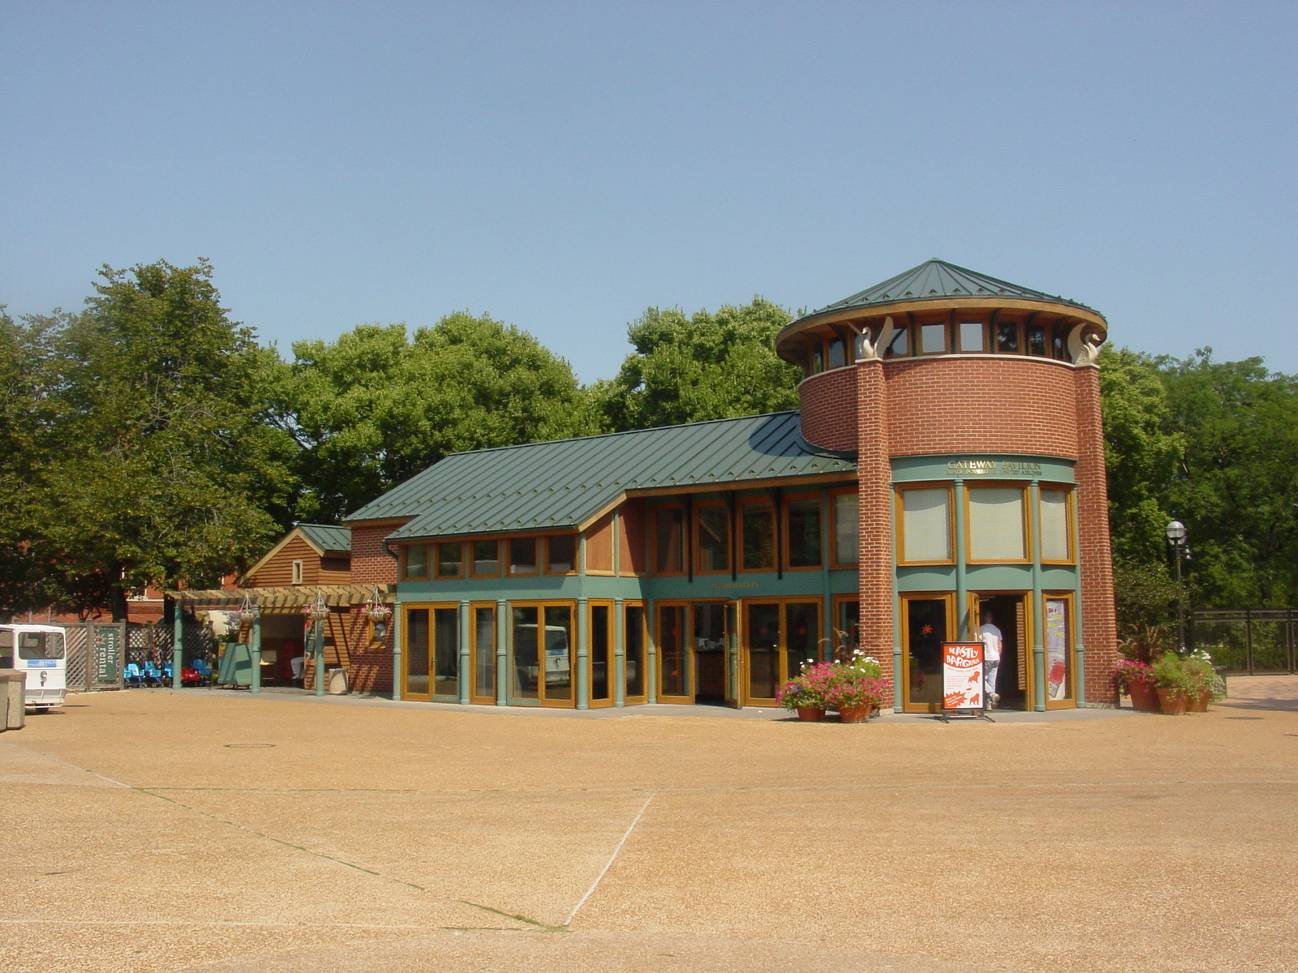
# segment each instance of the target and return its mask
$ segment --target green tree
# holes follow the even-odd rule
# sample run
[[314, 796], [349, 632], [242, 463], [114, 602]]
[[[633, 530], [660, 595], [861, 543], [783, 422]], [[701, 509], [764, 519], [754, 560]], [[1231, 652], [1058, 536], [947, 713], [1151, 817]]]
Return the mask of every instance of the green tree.
[[1298, 414], [1298, 377], [1269, 372], [1259, 358], [1224, 363], [1212, 361], [1211, 349], [1202, 349], [1189, 359], [1167, 364], [1164, 374], [1171, 424], [1182, 436], [1183, 447], [1177, 476], [1168, 490], [1167, 507], [1189, 526], [1195, 582], [1207, 602], [1222, 606], [1284, 606], [1298, 604]]
[[616, 378], [594, 391], [611, 428], [624, 430], [756, 414], [796, 408], [800, 370], [778, 358], [774, 350], [775, 335], [792, 319], [788, 311], [757, 296], [746, 306], [725, 305], [713, 313], [703, 309], [688, 317], [679, 309], [649, 308], [627, 331], [634, 350], [624, 361]]
[[529, 333], [489, 318], [460, 312], [408, 337], [405, 325], [362, 325], [331, 343], [316, 341], [294, 343], [294, 362], [282, 374], [280, 400], [283, 427], [292, 431], [302, 446], [300, 472], [306, 487], [298, 513], [305, 519], [334, 520], [359, 507], [451, 452], [561, 438], [598, 431], [590, 396], [580, 387], [568, 363], [545, 348]]
[[124, 271], [105, 268], [83, 313], [58, 315], [50, 331], [57, 385], [50, 393], [52, 417], [39, 444], [40, 461], [33, 473], [37, 495], [26, 540], [47, 577], [58, 582], [64, 606], [83, 611], [111, 605], [114, 617], [124, 617], [127, 594], [150, 583], [208, 585], [264, 551], [286, 523], [293, 500], [292, 439], [268, 423], [268, 384], [278, 356], [258, 346], [253, 331], [230, 320], [212, 280], [212, 268], [206, 261], [184, 268], [161, 261]]

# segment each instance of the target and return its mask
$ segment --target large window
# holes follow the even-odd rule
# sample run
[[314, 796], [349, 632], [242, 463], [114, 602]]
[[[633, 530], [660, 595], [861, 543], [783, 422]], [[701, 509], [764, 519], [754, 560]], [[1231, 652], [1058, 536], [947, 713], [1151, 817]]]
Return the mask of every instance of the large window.
[[427, 699], [438, 696], [457, 699], [459, 688], [459, 614], [457, 606], [406, 608], [405, 615], [403, 665], [403, 696], [412, 699]]
[[589, 684], [590, 702], [591, 706], [606, 705], [612, 703], [612, 690], [614, 675], [614, 657], [612, 649], [612, 603], [592, 603], [589, 608], [590, 629]]
[[1003, 354], [1016, 354], [1020, 351], [1019, 326], [1016, 322], [1003, 322], [996, 325], [995, 331], [996, 351]]
[[407, 609], [403, 629], [405, 640], [403, 656], [404, 665], [402, 694], [404, 698], [420, 698], [427, 699], [429, 695], [430, 657], [431, 642], [429, 624], [429, 609]]
[[403, 547], [405, 559], [405, 579], [410, 580], [417, 580], [426, 579], [428, 575], [427, 546], [422, 544], [415, 544]]
[[787, 600], [779, 602], [748, 602], [745, 608], [742, 651], [745, 676], [744, 687], [745, 702], [772, 702], [783, 681], [798, 675], [806, 661], [822, 658], [820, 601]]
[[945, 353], [947, 349], [947, 324], [924, 324], [919, 327], [920, 339], [919, 353], [924, 355]]
[[892, 336], [883, 350], [883, 357], [887, 358], [898, 357], [906, 357], [909, 353], [908, 328], [903, 325], [896, 326]]
[[828, 343], [828, 367], [832, 369], [842, 367], [847, 364], [846, 355], [846, 343], [840, 338], [835, 337], [830, 339]]
[[660, 574], [679, 574], [684, 572], [686, 529], [684, 509], [679, 507], [661, 507], [654, 512], [654, 545], [655, 571]]
[[712, 503], [697, 507], [697, 530], [696, 537], [698, 562], [697, 567], [700, 574], [729, 572], [730, 567], [730, 519], [728, 509], [724, 506]]
[[859, 498], [856, 490], [849, 492], [834, 493], [833, 499], [834, 543], [834, 555], [833, 560], [835, 564], [856, 564], [859, 559], [859, 542], [858, 537], [859, 523], [858, 510]]
[[533, 537], [518, 537], [509, 540], [509, 575], [529, 575], [537, 573], [537, 539]]
[[766, 503], [746, 503], [741, 505], [741, 533], [742, 555], [740, 566], [742, 570], [775, 570], [775, 515], [773, 506]]
[[950, 489], [944, 486], [940, 487], [906, 488], [900, 491], [900, 530], [899, 561], [903, 563], [948, 563], [953, 560], [950, 521]]
[[473, 541], [471, 547], [471, 554], [472, 576], [477, 577], [497, 577], [500, 573], [500, 541], [495, 539]]
[[986, 350], [986, 340], [984, 323], [977, 321], [963, 321], [958, 324], [958, 333], [961, 352], [982, 352]]
[[1022, 486], [989, 486], [969, 486], [967, 494], [969, 553], [969, 561], [1020, 561], [1026, 559], [1024, 512], [1024, 491]]
[[458, 608], [434, 608], [434, 677], [433, 696], [454, 697], [458, 695], [459, 683], [459, 625]]
[[573, 572], [576, 561], [576, 535], [556, 535], [547, 538], [547, 573], [554, 574], [563, 574]]
[[1045, 562], [1068, 562], [1072, 560], [1070, 540], [1071, 536], [1069, 510], [1069, 491], [1065, 489], [1047, 488], [1043, 487], [1040, 492], [1041, 559]]
[[437, 551], [437, 578], [450, 579], [462, 577], [464, 569], [463, 558], [463, 544], [459, 542], [444, 542], [436, 545]]
[[786, 509], [787, 540], [788, 544], [787, 565], [791, 568], [808, 568], [821, 566], [821, 507], [819, 498], [789, 499]]
[[659, 606], [656, 643], [659, 674], [659, 701], [687, 701], [689, 690], [687, 667], [688, 656], [685, 627], [686, 607], [681, 604]]

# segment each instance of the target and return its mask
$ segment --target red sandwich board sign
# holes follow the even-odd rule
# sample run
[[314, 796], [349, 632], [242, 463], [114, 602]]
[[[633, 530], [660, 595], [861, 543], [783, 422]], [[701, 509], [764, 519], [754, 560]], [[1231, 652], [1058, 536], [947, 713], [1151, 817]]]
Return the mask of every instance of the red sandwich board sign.
[[951, 714], [975, 716], [990, 719], [986, 712], [987, 699], [984, 687], [984, 644], [980, 641], [965, 642], [942, 642], [942, 717], [946, 721]]

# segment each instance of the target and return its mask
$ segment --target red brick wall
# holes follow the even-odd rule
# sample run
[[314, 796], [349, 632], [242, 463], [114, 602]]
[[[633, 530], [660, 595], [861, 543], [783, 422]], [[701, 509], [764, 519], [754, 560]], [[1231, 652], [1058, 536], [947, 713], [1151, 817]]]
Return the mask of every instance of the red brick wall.
[[[349, 612], [332, 612], [326, 623], [326, 637], [333, 643], [326, 646], [324, 662], [326, 670], [341, 666], [347, 670], [349, 687], [352, 692], [390, 694], [392, 687], [393, 664], [391, 626], [382, 641], [372, 639], [372, 627], [366, 614], [367, 606], [354, 606]], [[309, 689], [313, 687], [315, 677], [314, 666], [308, 657], [304, 668], [305, 686]]]
[[1108, 515], [1106, 470], [1098, 367], [1084, 367], [1074, 372], [1076, 410], [1081, 442], [1075, 472], [1077, 482], [1076, 491], [1080, 531], [1082, 587], [1083, 639], [1085, 650], [1085, 694], [1087, 703], [1117, 702], [1109, 677], [1117, 660], [1117, 646], [1110, 530]]
[[401, 525], [390, 523], [375, 525], [357, 524], [352, 526], [351, 582], [355, 584], [382, 584], [395, 583], [397, 578], [396, 562], [383, 547], [383, 540]]
[[893, 419], [888, 427], [891, 456], [967, 453], [1013, 453], [1076, 458], [1078, 449], [1077, 401], [1072, 368], [1048, 361], [1028, 358], [972, 357], [888, 361], [884, 366], [887, 382], [888, 410]]
[[889, 418], [889, 405], [883, 367], [878, 361], [858, 364], [856, 407], [859, 423], [857, 444], [859, 505], [859, 564], [858, 568], [860, 643], [862, 650], [879, 661], [883, 675], [894, 682], [894, 693], [882, 702], [885, 708], [892, 707], [895, 695], [897, 675], [893, 670], [893, 549], [890, 505], [892, 501], [890, 464], [887, 446]]
[[846, 367], [818, 374], [805, 379], [799, 387], [801, 427], [803, 436], [808, 442], [826, 449], [850, 452], [856, 451], [858, 434], [857, 379], [858, 367]]

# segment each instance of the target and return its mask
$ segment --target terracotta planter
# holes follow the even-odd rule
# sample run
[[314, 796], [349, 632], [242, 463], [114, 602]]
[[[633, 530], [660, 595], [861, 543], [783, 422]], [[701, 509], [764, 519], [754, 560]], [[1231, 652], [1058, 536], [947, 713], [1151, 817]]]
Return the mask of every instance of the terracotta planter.
[[1135, 681], [1129, 685], [1128, 690], [1132, 703], [1133, 709], [1143, 712], [1160, 712], [1160, 703], [1156, 690], [1148, 683], [1141, 681]]
[[1185, 715], [1188, 700], [1186, 693], [1158, 688], [1157, 693], [1160, 704], [1161, 712], [1166, 715]]
[[1191, 694], [1188, 698], [1186, 708], [1188, 712], [1206, 712], [1210, 701], [1211, 694], [1210, 690], [1205, 690], [1199, 693]]
[[840, 721], [843, 723], [863, 723], [868, 720], [874, 708], [872, 703], [866, 703], [858, 706], [844, 706], [839, 708]]
[[819, 722], [823, 720], [826, 712], [823, 708], [811, 707], [797, 707], [796, 710], [799, 721], [810, 722]]

